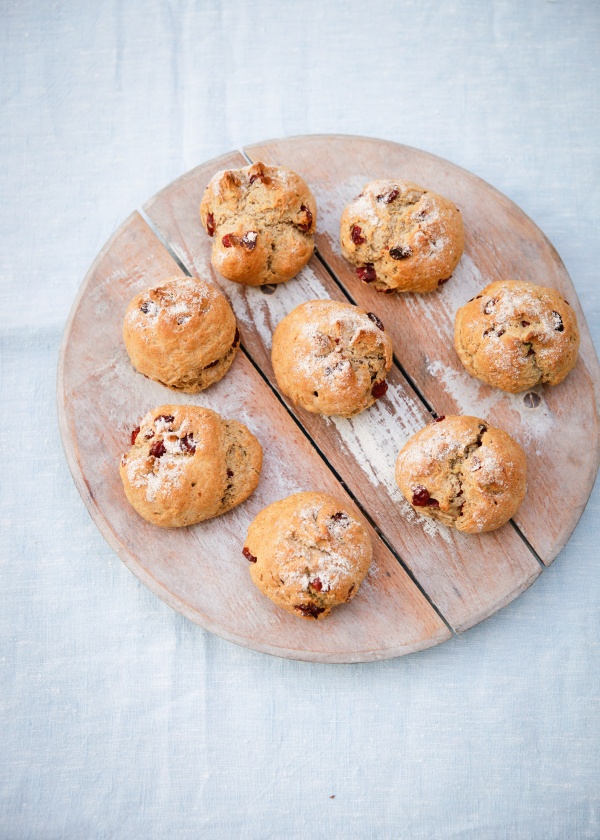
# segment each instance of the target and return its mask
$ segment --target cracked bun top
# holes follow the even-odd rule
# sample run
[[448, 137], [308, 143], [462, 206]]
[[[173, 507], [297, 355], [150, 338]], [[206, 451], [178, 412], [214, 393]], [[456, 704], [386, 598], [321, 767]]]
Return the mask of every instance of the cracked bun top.
[[279, 387], [293, 402], [311, 412], [327, 415], [352, 416], [367, 408], [387, 391], [386, 376], [392, 365], [392, 344], [379, 317], [350, 304], [329, 300], [308, 301], [297, 307], [279, 323], [273, 335], [272, 362]]
[[324, 493], [302, 492], [273, 503], [261, 511], [250, 525], [242, 554], [248, 559], [251, 578], [259, 590], [277, 605], [299, 617], [313, 620], [325, 618], [334, 606], [350, 601], [355, 595], [371, 564], [372, 554], [371, 541], [364, 525], [347, 505]]
[[516, 512], [524, 497], [526, 489], [526, 458], [521, 446], [502, 430], [494, 428], [479, 418], [468, 416], [441, 417], [411, 437], [399, 453], [396, 465], [396, 481], [404, 496], [416, 511], [463, 532], [476, 533], [497, 529], [507, 522]]
[[124, 342], [133, 366], [141, 373], [171, 388], [195, 394], [221, 379], [231, 366], [239, 345], [239, 334], [233, 310], [224, 295], [215, 287], [199, 279], [181, 276], [168, 279], [136, 295], [127, 307], [123, 329]]
[[355, 266], [359, 279], [381, 292], [428, 292], [436, 289], [450, 278], [460, 259], [464, 246], [464, 234], [462, 218], [459, 209], [446, 198], [409, 181], [380, 179], [366, 185], [360, 195], [345, 208], [341, 217], [340, 234], [343, 255]]
[[248, 498], [257, 486], [262, 464], [262, 450], [258, 441], [244, 425], [234, 420], [224, 420], [215, 411], [191, 405], [163, 405], [149, 412], [132, 432], [130, 451], [121, 458], [120, 471], [126, 497], [140, 516], [153, 524], [165, 527], [181, 527], [190, 525], [224, 513]]
[[213, 238], [211, 261], [216, 270], [229, 280], [251, 286], [282, 283], [291, 279], [306, 265], [313, 253], [317, 214], [316, 200], [305, 181], [292, 170], [255, 163], [250, 166], [234, 170], [226, 170], [216, 173], [207, 186], [200, 207], [201, 221], [209, 236]]
[[490, 385], [515, 394], [542, 384], [556, 385], [561, 382], [576, 364], [580, 338], [574, 310], [558, 291], [522, 281], [498, 281], [488, 285], [456, 313], [454, 339], [456, 351], [469, 373]]

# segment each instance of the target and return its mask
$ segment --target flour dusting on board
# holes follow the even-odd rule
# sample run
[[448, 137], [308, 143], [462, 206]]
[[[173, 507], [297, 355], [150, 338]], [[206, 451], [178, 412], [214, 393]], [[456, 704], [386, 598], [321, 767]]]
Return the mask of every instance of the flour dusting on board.
[[272, 343], [272, 333], [279, 322], [297, 306], [311, 299], [329, 299], [329, 293], [310, 267], [306, 266], [295, 279], [288, 283], [266, 288], [269, 293], [265, 293], [262, 287], [248, 287], [231, 284], [232, 288], [228, 290], [231, 304], [237, 318], [248, 326], [255, 326], [266, 348], [270, 348]]
[[397, 506], [401, 515], [409, 521], [419, 523], [430, 536], [440, 535], [448, 542], [447, 529], [432, 520], [418, 516], [404, 498], [395, 480], [395, 464], [399, 451], [409, 438], [425, 424], [426, 418], [417, 405], [396, 385], [390, 384], [385, 399], [378, 401], [369, 409], [352, 418], [333, 417], [324, 418], [327, 424], [334, 424], [344, 446], [354, 457], [357, 463], [374, 487], [382, 486]]
[[[555, 425], [555, 419], [540, 393], [541, 403], [535, 410], [526, 406], [523, 393], [511, 394], [479, 385], [466, 371], [458, 371], [437, 360], [432, 362], [428, 360], [427, 371], [442, 383], [445, 389], [455, 402], [458, 412], [487, 419], [500, 404], [515, 412], [519, 419], [519, 423], [509, 428], [504, 424], [505, 430], [526, 448], [531, 450], [535, 445], [540, 443]], [[536, 454], [542, 454], [537, 449]]]
[[354, 175], [339, 184], [321, 184], [317, 183], [311, 186], [317, 200], [318, 206], [317, 232], [326, 234], [336, 255], [341, 255], [339, 236], [340, 220], [343, 209], [349, 202], [359, 194], [370, 179], [368, 175]]

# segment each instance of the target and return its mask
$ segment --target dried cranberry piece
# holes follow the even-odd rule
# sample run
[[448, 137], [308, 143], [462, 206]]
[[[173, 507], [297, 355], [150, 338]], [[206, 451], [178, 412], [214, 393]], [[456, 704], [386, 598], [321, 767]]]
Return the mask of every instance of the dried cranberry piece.
[[373, 321], [380, 330], [385, 331], [385, 330], [384, 326], [382, 322], [376, 314], [372, 312], [368, 312], [367, 315], [368, 318]]
[[351, 238], [352, 242], [356, 245], [360, 245], [365, 243], [366, 239], [362, 235], [362, 228], [357, 225], [353, 225], [351, 229]]
[[434, 422], [440, 422], [444, 420], [445, 419], [445, 415], [441, 415], [437, 417]]
[[413, 506], [427, 506], [430, 500], [430, 496], [429, 492], [426, 488], [421, 485], [416, 485], [413, 489], [413, 493], [412, 502]]
[[134, 445], [135, 443], [140, 430], [140, 426], [136, 426], [131, 433], [131, 445]]
[[371, 390], [372, 395], [377, 399], [385, 395], [388, 389], [388, 383], [384, 380], [379, 381], [381, 382], [376, 382], [373, 386]]
[[196, 445], [192, 433], [187, 433], [184, 437], [180, 439], [180, 446], [182, 450], [186, 450], [192, 454], [196, 451]]
[[301, 204], [300, 211], [306, 213], [306, 221], [302, 223], [298, 223], [298, 228], [304, 232], [308, 232], [312, 225], [313, 217], [312, 213], [309, 208]]
[[432, 498], [431, 497], [427, 503], [427, 507], [428, 506], [436, 508], [439, 508], [439, 501], [435, 499]]
[[240, 340], [240, 335], [239, 330], [236, 326], [236, 330], [234, 338], [233, 345], [231, 346], [235, 347], [239, 344]]
[[349, 518], [346, 513], [342, 512], [338, 512], [334, 514], [333, 514], [331, 518], [336, 522], [344, 521], [349, 520]]
[[322, 591], [322, 582], [319, 577], [315, 577], [314, 579], [310, 581], [310, 585], [314, 590], [318, 591]]
[[251, 553], [247, 547], [244, 547], [242, 552], [243, 554], [249, 562], [254, 563], [258, 562], [257, 561], [257, 557], [256, 557]]
[[234, 476], [234, 472], [230, 469], [228, 467], [227, 472], [227, 476], [228, 478], [232, 478]]
[[377, 200], [386, 204], [390, 203], [397, 197], [399, 193], [398, 189], [395, 188], [387, 193], [383, 194], [377, 196]]
[[564, 331], [564, 327], [562, 319], [559, 313], [555, 311], [552, 311], [552, 315], [554, 320], [554, 330], [560, 332]]
[[236, 238], [233, 234], [225, 234], [222, 239], [222, 243], [225, 248], [230, 248], [235, 244]]
[[207, 230], [209, 237], [213, 237], [215, 232], [214, 217], [213, 213], [208, 213], [207, 218]]
[[156, 417], [154, 421], [155, 423], [161, 420], [165, 422], [166, 423], [171, 423], [175, 420], [173, 415], [160, 415]]
[[377, 277], [373, 264], [366, 264], [365, 266], [359, 267], [355, 270], [360, 280], [366, 283], [370, 283], [375, 281]]
[[490, 315], [493, 310], [494, 307], [497, 301], [496, 299], [490, 299], [486, 304], [484, 308], [484, 313]]
[[241, 244], [246, 250], [251, 251], [256, 247], [258, 235], [259, 234], [255, 231], [250, 230], [245, 233], [241, 240]]
[[140, 309], [144, 314], [148, 314], [149, 310], [150, 310], [151, 302], [149, 301], [145, 301], [140, 305]]
[[156, 458], [159, 458], [166, 453], [166, 448], [165, 448], [163, 440], [157, 440], [150, 448], [150, 455]]
[[526, 327], [530, 325], [530, 322], [525, 320], [522, 320], [521, 322], [521, 326], [524, 327]]
[[316, 618], [325, 611], [325, 608], [320, 608], [315, 605], [311, 604], [304, 605], [297, 605], [293, 608], [299, 611], [303, 616], [317, 619]]
[[412, 250], [410, 246], [406, 245], [397, 245], [390, 249], [389, 253], [391, 257], [395, 260], [401, 260], [406, 259], [412, 256]]

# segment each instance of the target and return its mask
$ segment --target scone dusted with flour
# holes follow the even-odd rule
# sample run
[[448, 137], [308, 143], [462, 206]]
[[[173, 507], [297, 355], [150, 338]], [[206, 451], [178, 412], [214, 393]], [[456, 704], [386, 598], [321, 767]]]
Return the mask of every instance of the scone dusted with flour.
[[272, 363], [279, 387], [293, 402], [311, 412], [349, 417], [357, 414], [370, 406], [387, 392], [386, 376], [391, 367], [393, 356], [392, 343], [379, 317], [350, 304], [329, 300], [308, 301], [297, 307], [279, 323], [273, 335], [272, 352]]
[[367, 184], [362, 191], [344, 210], [341, 218], [340, 235], [343, 255], [355, 266], [358, 278], [380, 292], [430, 292], [449, 280], [459, 261], [464, 247], [464, 234], [462, 218], [459, 210], [452, 201], [426, 188], [404, 180], [380, 179]]
[[356, 594], [369, 569], [372, 558], [372, 548], [369, 535], [364, 525], [347, 505], [327, 494], [315, 492], [301, 492], [272, 504], [260, 512], [250, 525], [243, 550], [244, 557], [248, 560], [251, 579], [260, 591], [279, 606], [299, 617], [314, 620], [325, 618], [335, 606], [350, 601]]
[[492, 282], [456, 312], [454, 340], [456, 350], [464, 366], [470, 374], [492, 386], [511, 393], [517, 393], [534, 387], [539, 384], [558, 385], [576, 365], [580, 340], [575, 312], [559, 291], [523, 281], [507, 280]]
[[136, 295], [127, 307], [123, 330], [124, 342], [133, 366], [141, 373], [171, 388], [189, 393], [198, 393], [221, 379], [231, 367], [240, 343], [240, 336], [233, 311], [227, 299], [217, 288], [197, 278], [180, 276], [170, 278]]
[[218, 272], [231, 281], [252, 286], [281, 283], [290, 280], [306, 265], [313, 253], [317, 214], [316, 200], [305, 181], [292, 170], [256, 163], [248, 167], [218, 172], [207, 186], [200, 207], [201, 221], [208, 235], [213, 238], [212, 253], [212, 264]]
[[120, 472], [126, 496], [138, 514], [151, 523], [165, 527], [181, 527], [191, 525], [224, 513], [247, 499], [258, 485], [262, 463], [262, 449], [257, 439], [244, 425], [234, 420], [223, 420], [215, 411], [191, 405], [163, 405], [149, 412], [131, 434], [131, 450], [121, 458]]
[[507, 522], [516, 512], [524, 497], [526, 489], [526, 458], [521, 446], [502, 430], [494, 428], [479, 418], [468, 416], [442, 416], [410, 438], [399, 454], [396, 465], [396, 481], [404, 496], [416, 511], [463, 532], [476, 533], [497, 529]]

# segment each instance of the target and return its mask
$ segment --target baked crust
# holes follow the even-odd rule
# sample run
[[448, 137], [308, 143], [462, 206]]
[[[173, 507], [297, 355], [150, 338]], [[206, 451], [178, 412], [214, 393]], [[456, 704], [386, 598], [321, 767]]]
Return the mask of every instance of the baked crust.
[[132, 435], [132, 449], [121, 458], [120, 472], [126, 497], [140, 516], [154, 524], [165, 527], [183, 527], [220, 515], [248, 498], [258, 484], [262, 463], [262, 449], [258, 441], [244, 425], [234, 420], [223, 420], [215, 411], [191, 405], [163, 405], [149, 412]]
[[231, 366], [239, 346], [239, 333], [232, 308], [223, 294], [213, 286], [197, 278], [183, 277], [172, 277], [136, 295], [127, 307], [123, 329], [124, 342], [133, 366], [144, 375], [174, 389], [189, 393], [198, 393], [221, 379]]
[[381, 292], [428, 292], [436, 289], [450, 278], [460, 259], [464, 246], [464, 232], [461, 213], [450, 200], [412, 182], [400, 180], [380, 179], [367, 184], [359, 196], [346, 206], [341, 217], [340, 236], [343, 255], [356, 267], [359, 278]]
[[507, 522], [516, 512], [524, 497], [526, 489], [526, 458], [521, 446], [504, 431], [490, 426], [485, 421], [475, 417], [458, 415], [443, 417], [413, 435], [399, 453], [396, 465], [396, 481], [405, 498], [417, 512], [467, 533], [477, 533], [497, 529]]
[[244, 555], [249, 562], [250, 577], [260, 591], [279, 606], [297, 616], [312, 620], [325, 618], [335, 606], [350, 601], [356, 594], [360, 585], [367, 573], [372, 559], [371, 541], [364, 525], [348, 507], [330, 495], [314, 492], [302, 492], [273, 503], [261, 511], [250, 525], [244, 547]]
[[292, 170], [256, 163], [238, 170], [225, 170], [217, 173], [207, 186], [200, 207], [201, 221], [209, 236], [213, 237], [212, 264], [218, 272], [231, 281], [252, 286], [281, 283], [290, 280], [306, 265], [313, 253], [317, 214], [316, 200], [305, 181]]
[[392, 343], [378, 317], [350, 304], [329, 300], [308, 301], [297, 307], [279, 323], [273, 335], [272, 352], [272, 363], [279, 387], [293, 402], [311, 412], [327, 415], [353, 416], [368, 407], [387, 390], [386, 376], [391, 367], [393, 355]]
[[494, 281], [456, 312], [454, 340], [456, 350], [463, 364], [470, 374], [492, 386], [511, 393], [517, 393], [544, 384], [556, 385], [562, 381], [576, 364], [580, 340], [575, 312], [558, 291], [523, 281]]

